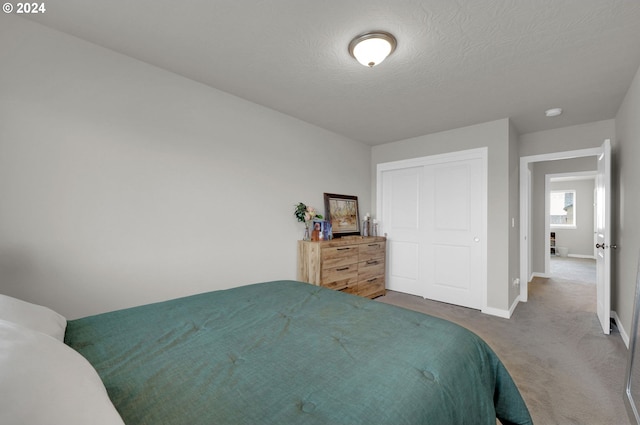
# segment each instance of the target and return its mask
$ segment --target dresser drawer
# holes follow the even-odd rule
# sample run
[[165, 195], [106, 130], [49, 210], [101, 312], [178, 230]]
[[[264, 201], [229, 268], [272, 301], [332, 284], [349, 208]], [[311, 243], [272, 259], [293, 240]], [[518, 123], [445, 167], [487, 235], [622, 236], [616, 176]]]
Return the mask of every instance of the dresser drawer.
[[320, 285], [332, 289], [341, 290], [350, 286], [356, 286], [358, 281], [358, 263], [354, 263], [349, 265], [340, 266], [332, 268], [324, 268], [323, 266]]
[[374, 259], [365, 261], [358, 263], [358, 281], [360, 282], [368, 280], [375, 277], [384, 277], [385, 271], [385, 262], [383, 258]]
[[385, 287], [385, 280], [384, 276], [377, 276], [364, 281], [360, 280], [358, 284], [358, 290], [357, 295], [365, 297], [372, 298], [385, 295], [386, 292]]
[[384, 240], [383, 242], [374, 242], [362, 244], [359, 247], [359, 262], [385, 257], [385, 244]]
[[321, 256], [322, 266], [323, 269], [328, 268], [334, 268], [357, 263], [359, 260], [359, 247], [355, 244], [346, 246], [323, 248]]
[[349, 286], [345, 288], [340, 290], [341, 292], [348, 293], [355, 295], [359, 295], [358, 285], [352, 285], [354, 286]]

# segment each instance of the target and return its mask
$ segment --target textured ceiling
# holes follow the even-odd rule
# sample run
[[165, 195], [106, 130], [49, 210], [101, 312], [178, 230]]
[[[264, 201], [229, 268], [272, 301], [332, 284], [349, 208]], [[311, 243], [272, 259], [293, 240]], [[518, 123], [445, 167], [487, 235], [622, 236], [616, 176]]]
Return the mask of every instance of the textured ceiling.
[[[35, 21], [357, 140], [373, 145], [507, 117], [511, 117], [519, 133], [523, 133], [613, 118], [640, 64], [640, 0], [324, 0], [320, 1], [158, 0], [57, 0], [48, 2], [46, 14], [29, 16]], [[384, 63], [370, 70], [350, 57], [346, 46], [355, 35], [372, 30], [387, 30], [398, 38], [398, 49]], [[566, 113], [554, 119], [545, 118], [543, 110], [552, 107], [563, 107]]]

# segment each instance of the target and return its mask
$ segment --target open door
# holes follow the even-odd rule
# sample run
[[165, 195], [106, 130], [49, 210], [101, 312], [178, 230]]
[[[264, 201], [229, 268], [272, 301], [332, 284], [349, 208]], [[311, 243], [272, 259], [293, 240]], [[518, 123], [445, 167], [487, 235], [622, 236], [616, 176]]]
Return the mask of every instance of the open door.
[[611, 151], [610, 140], [606, 139], [602, 146], [602, 151], [598, 158], [597, 165], [596, 188], [596, 250], [597, 314], [604, 333], [608, 335], [610, 331], [610, 277], [612, 249], [616, 246], [611, 241]]

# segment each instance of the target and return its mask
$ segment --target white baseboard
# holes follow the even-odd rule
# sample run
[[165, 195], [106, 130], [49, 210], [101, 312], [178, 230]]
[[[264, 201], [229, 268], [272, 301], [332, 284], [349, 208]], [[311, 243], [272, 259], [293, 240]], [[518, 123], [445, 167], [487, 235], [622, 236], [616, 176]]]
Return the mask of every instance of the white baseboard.
[[[511, 319], [510, 318], [515, 307], [513, 307], [509, 310], [498, 309], [496, 308], [490, 307], [486, 307], [480, 311], [482, 311], [482, 313], [507, 319]], [[516, 303], [517, 305], [517, 300]]]
[[568, 254], [568, 257], [577, 258], [593, 259], [594, 260], [596, 259], [595, 256], [591, 255], [573, 254]]
[[616, 312], [612, 310], [611, 312], [611, 316], [615, 321], [621, 336], [627, 348], [629, 348], [629, 336], [628, 334], [622, 325], [620, 320]]
[[509, 318], [512, 316], [517, 306], [520, 302], [521, 300], [519, 294], [515, 299], [511, 306], [509, 310]]
[[517, 296], [513, 302], [509, 310], [505, 310], [488, 307], [484, 308], [481, 313], [483, 313], [503, 318], [510, 319], [514, 312], [517, 306], [521, 301], [520, 296]]
[[536, 277], [545, 278], [550, 278], [551, 276], [544, 273], [534, 272], [533, 272], [530, 277], [529, 281], [530, 283], [532, 279]]

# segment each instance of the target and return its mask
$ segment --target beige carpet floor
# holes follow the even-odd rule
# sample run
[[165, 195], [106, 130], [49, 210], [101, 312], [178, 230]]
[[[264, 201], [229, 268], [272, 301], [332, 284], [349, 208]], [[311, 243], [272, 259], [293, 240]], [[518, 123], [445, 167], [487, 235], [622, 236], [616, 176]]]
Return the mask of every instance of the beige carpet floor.
[[569, 280], [575, 283], [596, 284], [596, 260], [592, 259], [570, 257], [550, 256], [550, 274], [552, 278]]
[[529, 301], [518, 305], [511, 319], [505, 319], [483, 314], [476, 310], [425, 300], [420, 297], [389, 291], [386, 296], [377, 298], [379, 301], [423, 312], [455, 322], [478, 334], [494, 349], [512, 375], [526, 402], [536, 425], [625, 425], [629, 423], [623, 400], [623, 391], [627, 351], [620, 334], [615, 331], [608, 337], [602, 333], [595, 311], [596, 286], [559, 278], [535, 278], [529, 285]]

